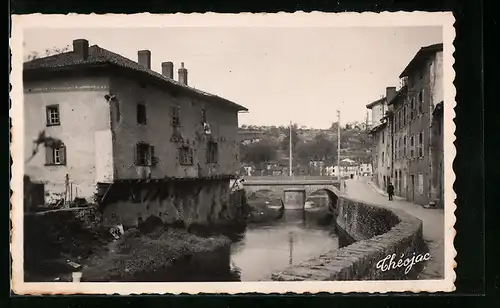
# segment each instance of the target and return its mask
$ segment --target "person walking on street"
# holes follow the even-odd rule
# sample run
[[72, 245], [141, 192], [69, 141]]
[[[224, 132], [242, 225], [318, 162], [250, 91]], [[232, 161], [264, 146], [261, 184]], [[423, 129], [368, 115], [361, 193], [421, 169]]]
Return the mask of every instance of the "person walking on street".
[[392, 201], [393, 199], [394, 192], [394, 188], [393, 184], [389, 181], [387, 188], [388, 198], [389, 196], [389, 201]]

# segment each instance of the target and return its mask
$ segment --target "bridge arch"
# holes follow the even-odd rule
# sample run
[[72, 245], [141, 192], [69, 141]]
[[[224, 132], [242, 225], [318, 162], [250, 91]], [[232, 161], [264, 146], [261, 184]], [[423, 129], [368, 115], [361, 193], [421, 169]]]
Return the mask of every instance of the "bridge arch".
[[329, 209], [333, 211], [336, 209], [338, 202], [339, 196], [339, 192], [335, 189], [331, 187], [310, 187], [310, 188], [306, 190], [306, 201], [310, 201], [310, 199], [311, 199], [320, 192], [324, 192], [326, 195], [328, 199], [328, 205]]

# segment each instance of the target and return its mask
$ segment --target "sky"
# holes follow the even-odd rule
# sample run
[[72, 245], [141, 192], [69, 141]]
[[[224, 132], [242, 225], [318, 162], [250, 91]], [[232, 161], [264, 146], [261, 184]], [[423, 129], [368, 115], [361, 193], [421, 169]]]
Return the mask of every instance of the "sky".
[[178, 27], [132, 28], [43, 28], [29, 29], [24, 32], [24, 55], [34, 52], [43, 53], [47, 48], [71, 46], [73, 39], [86, 38], [91, 46], [95, 44], [137, 61], [137, 50], [150, 49], [152, 56], [152, 69], [161, 73], [161, 62], [174, 61], [174, 75], [177, 80], [177, 70], [183, 61], [188, 71], [189, 86], [221, 96], [248, 108], [250, 112], [239, 115], [239, 125], [287, 125], [291, 122], [313, 128], [327, 128], [338, 119], [336, 110], [341, 110], [341, 123], [365, 120], [367, 113], [366, 105], [385, 94], [385, 87], [398, 86], [400, 74], [421, 47], [442, 42], [442, 27], [432, 26], [415, 26], [411, 27], [313, 27], [309, 28], [287, 27]]

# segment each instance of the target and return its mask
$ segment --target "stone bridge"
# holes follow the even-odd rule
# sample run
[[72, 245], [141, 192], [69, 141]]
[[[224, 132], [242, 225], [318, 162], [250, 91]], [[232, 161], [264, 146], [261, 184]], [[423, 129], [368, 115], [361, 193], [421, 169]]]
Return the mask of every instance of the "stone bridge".
[[336, 204], [341, 190], [341, 184], [338, 180], [328, 176], [249, 176], [244, 178], [244, 186], [248, 197], [259, 192], [267, 192], [271, 191], [280, 196], [284, 203], [286, 209], [299, 209], [303, 208], [306, 201], [313, 193], [320, 191], [325, 191], [329, 198], [330, 204]]

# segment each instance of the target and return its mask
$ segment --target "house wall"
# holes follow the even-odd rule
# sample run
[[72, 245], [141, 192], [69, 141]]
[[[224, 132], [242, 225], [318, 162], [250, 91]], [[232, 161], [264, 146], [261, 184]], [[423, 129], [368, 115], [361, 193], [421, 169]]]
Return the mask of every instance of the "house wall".
[[384, 103], [382, 103], [372, 106], [371, 110], [372, 112], [372, 123], [374, 126], [379, 125], [381, 120], [384, 116], [386, 111], [387, 111], [387, 107], [384, 100]]
[[443, 52], [438, 52], [430, 63], [429, 76], [431, 103], [433, 103], [429, 106], [433, 109], [438, 103], [444, 101], [444, 91], [443, 76], [444, 72], [443, 65]]
[[[427, 204], [439, 195], [439, 180], [438, 175], [439, 171], [433, 171], [434, 167], [439, 168], [439, 161], [435, 159], [436, 163], [433, 163], [433, 143], [431, 131], [432, 123], [432, 113], [436, 104], [435, 99], [441, 98], [443, 94], [442, 87], [442, 74], [436, 72], [442, 68], [442, 57], [439, 56], [425, 63], [414, 71], [408, 78], [408, 90], [407, 97], [394, 105], [394, 117], [400, 119], [400, 113], [406, 118], [406, 124], [400, 120], [396, 124], [394, 131], [395, 140], [399, 140], [401, 151], [399, 152], [394, 164], [394, 169], [398, 174], [401, 170], [401, 179], [396, 186], [396, 193], [406, 198], [410, 201], [419, 204]], [[418, 152], [418, 139], [421, 132], [423, 133], [423, 155], [419, 157]], [[419, 112], [419, 93], [423, 89], [423, 99], [422, 112]], [[411, 136], [414, 136], [414, 157], [411, 156]], [[412, 98], [415, 102], [414, 117], [411, 116], [411, 102]], [[404, 155], [403, 144], [403, 138], [407, 136], [406, 155]]]
[[442, 207], [443, 201], [442, 183], [444, 176], [444, 165], [443, 141], [444, 135], [435, 130], [435, 126], [441, 124], [443, 120], [440, 114], [436, 120], [432, 115], [437, 104], [444, 101], [443, 71], [443, 52], [437, 52], [430, 65], [429, 76], [429, 104], [428, 108], [429, 116], [429, 136], [430, 140], [429, 145], [429, 155], [432, 159], [429, 160], [430, 168], [430, 174], [429, 201], [437, 202]]
[[374, 142], [373, 153], [376, 153], [373, 157], [373, 180], [380, 188], [385, 189], [387, 184], [390, 179], [391, 181], [390, 174], [391, 158], [390, 134], [388, 133], [389, 129], [389, 125], [373, 133]]
[[[122, 77], [114, 76], [111, 80], [111, 92], [116, 96], [118, 107], [113, 109], [113, 129], [115, 141], [114, 145], [115, 173], [117, 179], [135, 179], [142, 178], [141, 170], [151, 174], [151, 178], [178, 177], [192, 177], [235, 174], [239, 170], [238, 155], [238, 115], [236, 111], [224, 109], [209, 103], [183, 96], [174, 97], [165, 91], [154, 86], [147, 85], [143, 87], [136, 81]], [[155, 147], [155, 155], [159, 160], [156, 166], [149, 167], [139, 167], [134, 164], [134, 158], [135, 144], [140, 141], [148, 143]], [[201, 111], [204, 106], [206, 110], [206, 117], [211, 129], [211, 135], [218, 144], [218, 163], [209, 165], [206, 160], [206, 154], [208, 138], [204, 133], [201, 121]], [[185, 143], [171, 141], [174, 131], [171, 121], [170, 107], [175, 105], [180, 106], [180, 118], [181, 126], [179, 130]], [[194, 149], [194, 164], [190, 166], [184, 166], [179, 163], [178, 147], [182, 145], [188, 145]], [[140, 102], [146, 104], [147, 125], [137, 125], [136, 105]], [[117, 121], [117, 113], [121, 115]]]
[[[112, 155], [110, 147], [111, 141], [110, 120], [109, 122], [110, 109], [104, 95], [108, 93], [108, 79], [100, 77], [67, 76], [63, 78], [52, 78], [41, 81], [24, 81], [24, 101], [25, 175], [29, 176], [32, 181], [45, 183], [46, 203], [52, 203], [64, 196], [66, 173], [73, 184], [73, 197], [84, 197], [90, 202], [95, 191], [95, 181], [113, 181], [113, 168]], [[45, 166], [45, 148], [41, 145], [37, 154], [32, 159], [33, 142], [44, 129], [46, 135], [62, 140], [66, 148], [66, 165]], [[58, 104], [61, 124], [57, 126], [46, 126], [46, 106]]]

